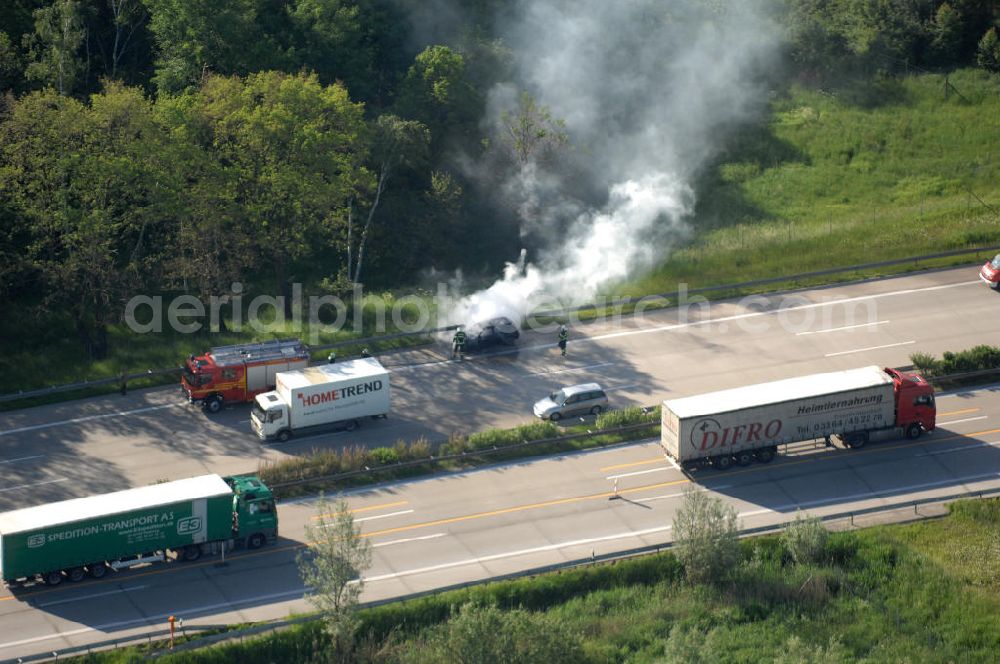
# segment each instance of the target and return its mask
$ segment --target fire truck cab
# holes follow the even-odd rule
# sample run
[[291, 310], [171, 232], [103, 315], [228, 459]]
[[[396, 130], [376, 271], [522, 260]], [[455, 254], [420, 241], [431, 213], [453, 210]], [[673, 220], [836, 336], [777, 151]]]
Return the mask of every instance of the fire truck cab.
[[307, 367], [311, 356], [308, 349], [299, 339], [284, 339], [256, 343], [217, 347], [200, 356], [189, 355], [182, 370], [182, 388], [190, 403], [200, 403], [206, 412], [216, 413], [227, 403], [252, 401], [257, 394], [273, 390], [275, 386], [275, 374]]

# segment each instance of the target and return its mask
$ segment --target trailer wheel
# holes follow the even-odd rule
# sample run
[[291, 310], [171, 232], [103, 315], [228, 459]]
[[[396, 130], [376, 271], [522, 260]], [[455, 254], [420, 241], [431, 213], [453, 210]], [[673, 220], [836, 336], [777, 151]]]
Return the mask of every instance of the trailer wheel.
[[854, 449], [859, 449], [864, 447], [868, 441], [867, 433], [863, 432], [851, 434], [847, 441], [848, 446]]
[[59, 585], [63, 579], [62, 572], [57, 570], [45, 573], [43, 578], [46, 585], [53, 586]]
[[215, 396], [206, 400], [204, 406], [204, 410], [209, 413], [214, 414], [218, 413], [221, 409], [223, 403], [221, 397]]
[[906, 437], [912, 440], [920, 437], [922, 433], [922, 426], [918, 423], [914, 422], [909, 425], [906, 430]]
[[288, 441], [291, 437], [291, 433], [288, 429], [280, 431], [277, 435], [277, 440], [283, 443]]
[[197, 545], [186, 545], [183, 550], [183, 560], [190, 562], [198, 560], [201, 556], [201, 548]]
[[98, 579], [104, 577], [106, 574], [108, 569], [104, 561], [96, 563], [93, 563], [87, 566], [89, 572], [92, 577]]
[[761, 463], [768, 463], [772, 461], [775, 456], [775, 452], [774, 448], [769, 447], [759, 450], [756, 454], [757, 460]]
[[81, 566], [75, 567], [68, 570], [67, 575], [70, 581], [75, 582], [81, 581], [85, 578], [86, 574], [86, 570]]
[[754, 459], [754, 456], [752, 452], [748, 450], [743, 450], [735, 455], [736, 461], [739, 466], [748, 466], [752, 464]]
[[247, 543], [247, 549], [257, 549], [261, 547], [265, 542], [265, 537], [260, 533], [255, 533], [248, 538]]
[[724, 455], [720, 456], [712, 457], [711, 462], [714, 467], [719, 470], [726, 470], [730, 468], [732, 464], [732, 457], [728, 455]]

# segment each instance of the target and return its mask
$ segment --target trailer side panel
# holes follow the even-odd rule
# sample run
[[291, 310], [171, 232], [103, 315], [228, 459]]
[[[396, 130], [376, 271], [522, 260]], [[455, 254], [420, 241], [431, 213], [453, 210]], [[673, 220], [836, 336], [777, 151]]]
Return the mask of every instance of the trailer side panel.
[[[727, 410], [725, 401], [719, 402], [718, 411], [679, 418], [669, 410], [669, 402], [664, 404], [664, 427], [661, 435], [664, 448], [668, 454], [680, 461], [767, 447], [839, 434], [892, 427], [896, 418], [892, 383], [858, 389], [736, 410]], [[669, 429], [673, 425], [676, 435]]]

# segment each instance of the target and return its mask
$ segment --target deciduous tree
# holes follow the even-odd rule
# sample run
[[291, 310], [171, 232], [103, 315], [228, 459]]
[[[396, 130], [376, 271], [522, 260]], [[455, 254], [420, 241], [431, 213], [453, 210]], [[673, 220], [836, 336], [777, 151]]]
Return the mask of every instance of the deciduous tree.
[[683, 503], [675, 515], [673, 522], [673, 530], [678, 558], [684, 566], [686, 575], [693, 584], [719, 581], [738, 560], [739, 550], [737, 515], [733, 507], [723, 503], [721, 499], [702, 490], [687, 488], [684, 493]]
[[56, 0], [51, 5], [34, 10], [35, 34], [27, 40], [31, 60], [26, 69], [28, 79], [55, 88], [61, 96], [73, 92], [84, 67], [80, 52], [84, 41], [85, 33], [83, 25], [82, 6], [78, 0]]
[[357, 625], [356, 608], [364, 583], [363, 575], [371, 565], [371, 543], [361, 535], [360, 529], [355, 523], [347, 502], [341, 498], [332, 503], [321, 496], [317, 503], [315, 519], [312, 524], [306, 526], [307, 547], [298, 555], [297, 560], [302, 581], [310, 588], [308, 598], [322, 614], [331, 643], [335, 661], [352, 661], [351, 657]]
[[345, 227], [348, 203], [362, 190], [372, 189], [372, 178], [362, 165], [367, 152], [362, 105], [351, 102], [343, 85], [322, 86], [315, 75], [262, 72], [245, 78], [209, 76], [196, 96], [197, 110], [208, 133], [211, 152], [232, 179], [234, 202], [248, 223], [258, 264], [272, 269], [280, 294], [288, 293], [288, 269], [292, 262], [314, 253], [328, 263], [337, 260], [318, 251], [334, 241]]

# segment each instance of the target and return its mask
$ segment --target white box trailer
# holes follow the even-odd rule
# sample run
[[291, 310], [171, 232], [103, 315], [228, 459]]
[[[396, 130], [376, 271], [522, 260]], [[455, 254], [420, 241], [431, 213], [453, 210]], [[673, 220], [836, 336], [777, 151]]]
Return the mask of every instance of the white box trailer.
[[256, 396], [251, 416], [251, 424], [255, 433], [264, 440], [287, 440], [293, 435], [336, 428], [352, 430], [358, 426], [360, 419], [368, 417], [385, 417], [390, 410], [390, 387], [389, 372], [374, 358], [362, 358], [345, 362], [315, 366], [295, 371], [278, 373], [276, 377], [276, 390]]
[[720, 468], [729, 467], [733, 461], [745, 466], [755, 459], [764, 462], [772, 460], [779, 445], [800, 441], [836, 436], [850, 447], [860, 447], [876, 434], [905, 435], [914, 438], [935, 427], [936, 414], [932, 387], [920, 376], [872, 366], [864, 368], [811, 375], [665, 401], [661, 410], [661, 443], [667, 455], [680, 463], [690, 465], [709, 463]]

